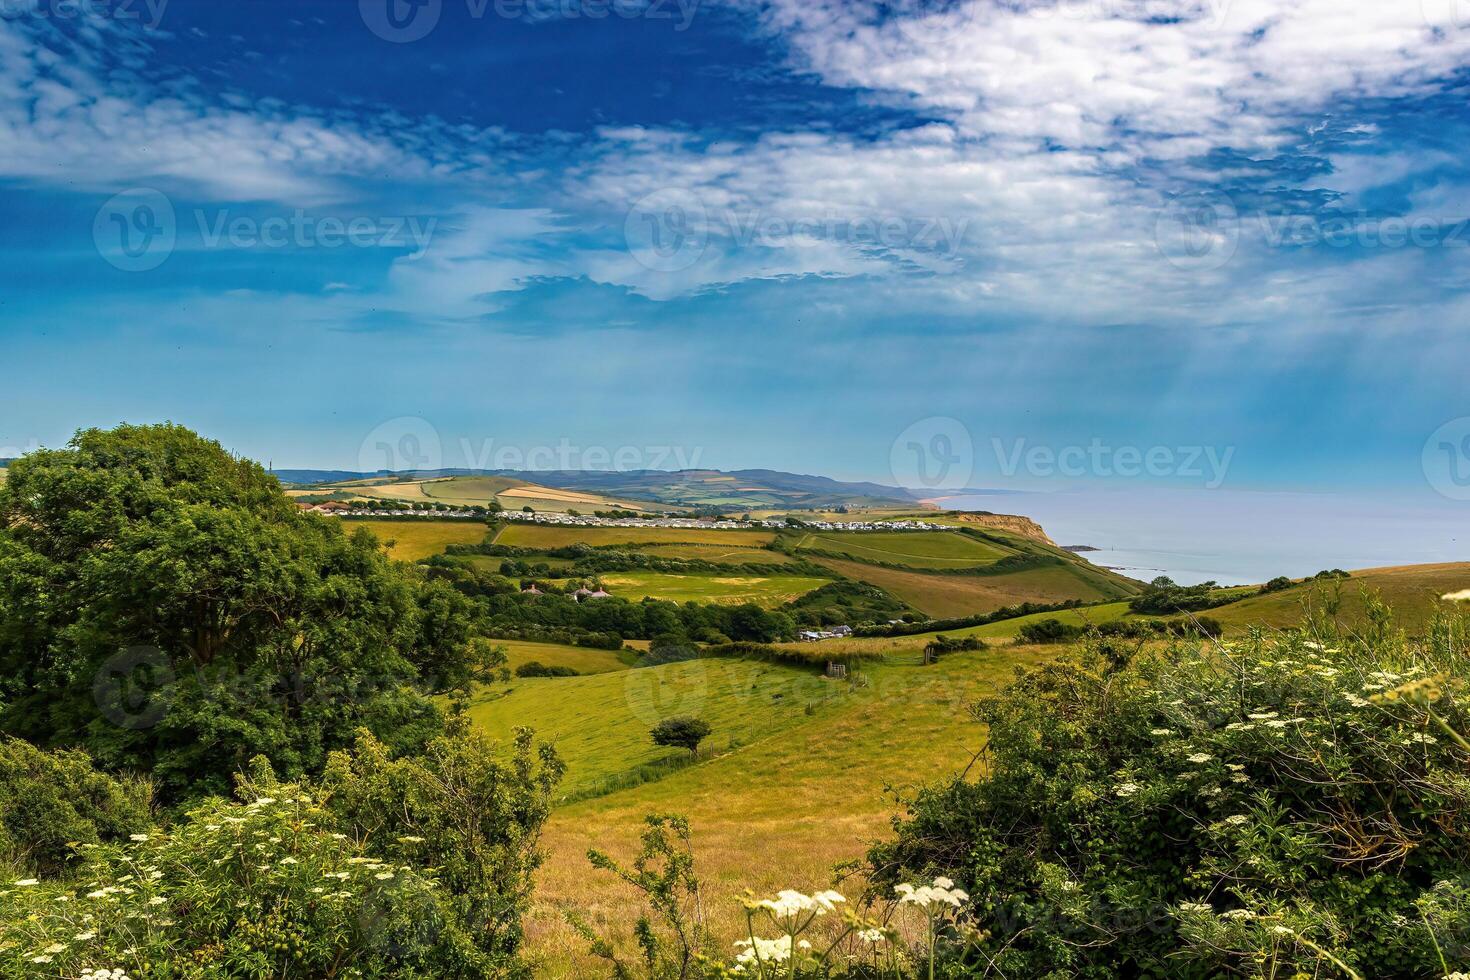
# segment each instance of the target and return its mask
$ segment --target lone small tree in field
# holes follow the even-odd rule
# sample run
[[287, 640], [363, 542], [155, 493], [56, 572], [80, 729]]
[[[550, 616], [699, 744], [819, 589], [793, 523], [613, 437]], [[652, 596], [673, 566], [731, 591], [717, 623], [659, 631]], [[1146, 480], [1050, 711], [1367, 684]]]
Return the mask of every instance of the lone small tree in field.
[[708, 723], [700, 719], [688, 716], [666, 718], [653, 728], [650, 733], [652, 740], [656, 745], [688, 749], [696, 758], [699, 743], [711, 733], [712, 729]]

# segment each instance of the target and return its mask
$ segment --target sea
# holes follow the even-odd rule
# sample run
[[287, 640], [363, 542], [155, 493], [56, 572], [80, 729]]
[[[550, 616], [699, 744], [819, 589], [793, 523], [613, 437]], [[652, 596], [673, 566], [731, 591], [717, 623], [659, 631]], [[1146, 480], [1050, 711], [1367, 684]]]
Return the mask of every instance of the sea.
[[1255, 584], [1277, 576], [1303, 577], [1324, 569], [1352, 569], [1437, 562], [1470, 561], [1470, 502], [1445, 499], [1429, 490], [1355, 494], [1345, 493], [1224, 490], [1131, 489], [1127, 490], [999, 491], [947, 498], [940, 502], [945, 509], [980, 510], [1028, 516], [1039, 523], [1058, 545], [1096, 548], [1080, 553], [1094, 563], [1146, 581], [1163, 574], [1180, 584]]

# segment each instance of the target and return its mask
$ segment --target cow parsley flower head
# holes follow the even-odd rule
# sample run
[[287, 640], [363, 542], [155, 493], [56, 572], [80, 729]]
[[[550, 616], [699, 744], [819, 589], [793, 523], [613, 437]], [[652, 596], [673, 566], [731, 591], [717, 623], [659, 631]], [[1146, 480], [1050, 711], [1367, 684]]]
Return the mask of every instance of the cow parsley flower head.
[[906, 883], [895, 886], [895, 891], [899, 896], [899, 904], [913, 904], [926, 909], [932, 905], [947, 904], [957, 908], [970, 897], [967, 892], [953, 887], [953, 882], [947, 878], [936, 878], [933, 885], [916, 887]]
[[764, 899], [754, 903], [752, 907], [768, 910], [776, 919], [788, 919], [806, 911], [816, 915], [822, 915], [833, 910], [837, 903], [845, 902], [845, 897], [836, 891], [828, 890], [809, 895], [790, 889], [780, 891], [775, 899]]
[[734, 945], [742, 950], [736, 957], [737, 964], [743, 965], [770, 963], [783, 963], [790, 959], [792, 950], [792, 938], [788, 935], [772, 939], [765, 939], [758, 937], [736, 941]]

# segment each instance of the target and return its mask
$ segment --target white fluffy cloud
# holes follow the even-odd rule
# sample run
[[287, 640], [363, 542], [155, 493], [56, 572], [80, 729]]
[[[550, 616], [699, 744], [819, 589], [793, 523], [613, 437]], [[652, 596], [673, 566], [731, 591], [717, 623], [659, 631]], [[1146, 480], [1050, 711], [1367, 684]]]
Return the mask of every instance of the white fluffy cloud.
[[[750, 278], [792, 274], [921, 276], [897, 289], [914, 308], [1109, 322], [1139, 318], [1196, 324], [1281, 323], [1322, 325], [1372, 310], [1391, 320], [1402, 311], [1382, 288], [1393, 277], [1432, 276], [1433, 257], [1420, 250], [1330, 255], [1284, 251], [1249, 203], [1215, 195], [1197, 205], [1179, 193], [1251, 179], [1288, 190], [1329, 190], [1350, 210], [1367, 190], [1446, 163], [1440, 156], [1376, 144], [1372, 123], [1355, 124], [1351, 112], [1367, 100], [1427, 98], [1470, 60], [1470, 33], [1436, 12], [1435, 1], [1386, 5], [1372, 0], [1063, 0], [1047, 3], [960, 0], [937, 7], [881, 7], [866, 3], [772, 0], [750, 6], [770, 36], [786, 46], [792, 68], [942, 120], [873, 139], [834, 135], [828, 127], [766, 134], [746, 141], [704, 141], [686, 133], [606, 132], [603, 152], [571, 192], [613, 212], [675, 195], [693, 200], [705, 243], [695, 264], [652, 273], [627, 257], [598, 252], [585, 257], [593, 276], [659, 298]], [[851, 224], [895, 217], [962, 230], [956, 248], [885, 248], [861, 237], [739, 239], [729, 228], [765, 219], [793, 224], [812, 217]], [[1272, 157], [1300, 152], [1330, 159], [1334, 174], [1305, 178], [1276, 170]], [[1348, 151], [1322, 151], [1311, 141], [1330, 125], [1358, 144]], [[1420, 200], [1464, 200], [1465, 192], [1438, 187]], [[1295, 206], [1307, 214], [1315, 207], [1305, 194]]]

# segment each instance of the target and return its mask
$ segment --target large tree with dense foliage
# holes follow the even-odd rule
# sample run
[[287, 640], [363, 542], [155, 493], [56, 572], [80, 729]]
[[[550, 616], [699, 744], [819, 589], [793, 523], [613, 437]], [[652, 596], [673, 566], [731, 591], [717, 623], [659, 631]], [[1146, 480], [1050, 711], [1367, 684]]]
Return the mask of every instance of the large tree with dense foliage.
[[81, 431], [66, 448], [36, 452], [13, 463], [0, 495], [0, 728], [42, 745], [85, 747], [104, 767], [149, 770], [166, 796], [227, 789], [229, 776], [257, 754], [267, 755], [286, 775], [316, 770], [362, 726], [395, 748], [422, 744], [442, 727], [428, 692], [468, 680], [469, 603], [461, 594], [387, 558], [369, 533], [346, 534], [341, 523], [301, 512], [265, 470], [180, 426], [158, 425]]

